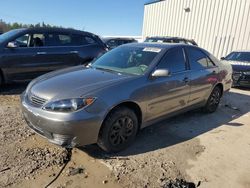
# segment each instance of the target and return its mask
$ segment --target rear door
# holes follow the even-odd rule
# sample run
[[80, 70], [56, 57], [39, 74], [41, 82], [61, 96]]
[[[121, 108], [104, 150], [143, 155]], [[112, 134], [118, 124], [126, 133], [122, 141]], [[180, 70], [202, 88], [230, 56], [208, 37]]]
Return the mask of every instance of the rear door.
[[150, 81], [148, 88], [148, 93], [150, 94], [150, 98], [148, 104], [148, 112], [149, 118], [148, 120], [156, 118], [170, 113], [181, 109], [187, 106], [187, 102], [189, 98], [190, 91], [190, 87], [188, 82], [189, 80], [189, 72], [187, 69], [187, 67], [184, 50], [182, 47], [177, 47], [169, 50], [156, 68], [157, 69], [168, 69], [170, 72], [170, 76], [166, 77], [159, 78]]
[[44, 70], [47, 72], [72, 66], [74, 66], [80, 64], [79, 59], [79, 50], [78, 45], [74, 43], [73, 38], [73, 36], [69, 33], [50, 32], [46, 34], [45, 41], [46, 48], [42, 49], [41, 50], [38, 54], [39, 58], [43, 58], [48, 60], [47, 63], [44, 63]]
[[85, 65], [92, 61], [94, 59], [102, 55], [106, 52], [107, 52], [105, 44], [103, 44], [97, 37], [90, 35], [85, 34], [81, 35], [74, 35], [74, 40], [73, 40], [76, 45], [77, 56], [78, 60], [77, 61]]
[[190, 97], [188, 101], [189, 105], [195, 104], [201, 102], [203, 102], [209, 95], [215, 83], [217, 83], [218, 79], [218, 68], [206, 53], [199, 49], [191, 46], [189, 47], [185, 47], [185, 49], [188, 59], [190, 67], [190, 82], [189, 82], [191, 89]]

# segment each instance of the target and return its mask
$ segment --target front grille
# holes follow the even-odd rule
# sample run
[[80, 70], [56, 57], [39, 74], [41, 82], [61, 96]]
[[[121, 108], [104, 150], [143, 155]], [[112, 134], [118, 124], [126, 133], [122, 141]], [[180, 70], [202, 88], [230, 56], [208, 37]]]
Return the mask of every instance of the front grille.
[[30, 103], [31, 103], [35, 106], [40, 107], [44, 105], [47, 101], [47, 100], [37, 96], [33, 94], [31, 94], [30, 93], [29, 98]]
[[250, 79], [250, 72], [236, 72], [235, 70], [235, 73], [234, 71], [232, 76], [234, 81], [238, 81], [245, 80], [249, 81]]

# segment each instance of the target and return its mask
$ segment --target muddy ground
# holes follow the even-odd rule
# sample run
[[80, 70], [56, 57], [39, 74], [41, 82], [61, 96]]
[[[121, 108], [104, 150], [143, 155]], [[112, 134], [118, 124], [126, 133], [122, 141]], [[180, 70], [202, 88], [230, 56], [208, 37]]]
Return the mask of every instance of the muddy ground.
[[166, 187], [171, 180], [181, 179], [198, 184], [202, 187], [229, 187], [246, 188], [250, 187], [250, 102], [250, 90], [242, 89], [233, 89], [225, 95], [217, 112], [213, 114], [205, 114], [199, 110], [192, 111], [164, 121], [144, 129], [140, 133], [134, 144], [129, 149], [114, 155], [108, 155], [103, 152], [95, 145], [75, 149], [71, 152], [49, 143], [44, 139], [30, 131], [22, 117], [19, 105], [19, 94], [26, 88], [25, 84], [16, 84], [2, 87], [0, 94], [0, 187], [44, 187], [55, 178], [61, 169], [65, 167], [59, 177], [50, 187], [132, 187]]

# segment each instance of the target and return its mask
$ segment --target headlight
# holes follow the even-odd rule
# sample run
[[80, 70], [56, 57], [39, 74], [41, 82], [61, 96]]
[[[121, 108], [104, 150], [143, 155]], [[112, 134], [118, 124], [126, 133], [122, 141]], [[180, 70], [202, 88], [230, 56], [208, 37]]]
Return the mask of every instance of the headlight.
[[68, 99], [51, 102], [47, 103], [43, 108], [45, 110], [57, 112], [73, 112], [88, 106], [92, 104], [96, 99], [97, 98], [76, 98], [72, 99]]

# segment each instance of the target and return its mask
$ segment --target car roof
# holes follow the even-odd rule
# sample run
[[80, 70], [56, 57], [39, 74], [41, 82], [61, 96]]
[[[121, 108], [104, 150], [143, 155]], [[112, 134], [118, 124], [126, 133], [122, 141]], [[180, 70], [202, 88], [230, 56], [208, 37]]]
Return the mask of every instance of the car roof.
[[250, 50], [236, 50], [229, 53], [236, 52], [248, 52], [249, 54]]
[[27, 28], [15, 29], [17, 30], [29, 32], [64, 32], [78, 34], [83, 34], [94, 35], [94, 34], [89, 32], [77, 30], [69, 28], [60, 28], [54, 27], [56, 28], [40, 27], [36, 27], [34, 28]]
[[125, 40], [136, 40], [134, 38], [130, 37], [102, 37], [103, 40], [113, 40], [111, 39], [122, 40], [120, 39]]
[[[181, 47], [185, 46], [189, 47], [191, 46], [187, 44], [177, 43], [156, 43], [145, 42], [141, 43], [129, 43], [122, 46], [140, 47], [144, 47], [142, 48], [149, 47], [155, 48], [168, 49], [174, 47]], [[197, 48], [199, 47], [193, 46], [191, 47], [195, 47]]]
[[188, 39], [180, 37], [176, 37], [166, 36], [153, 36], [151, 37], [147, 37], [147, 39], [151, 39], [149, 38], [156, 39], [181, 39], [188, 40]]

